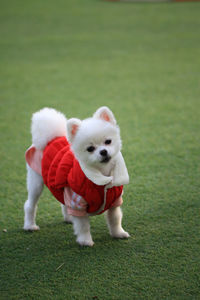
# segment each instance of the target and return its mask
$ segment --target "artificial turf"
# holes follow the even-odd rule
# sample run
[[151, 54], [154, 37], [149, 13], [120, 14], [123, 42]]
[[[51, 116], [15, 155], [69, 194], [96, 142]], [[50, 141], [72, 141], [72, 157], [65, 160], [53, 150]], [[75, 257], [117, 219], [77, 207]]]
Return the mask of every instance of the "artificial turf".
[[[200, 293], [200, 164], [199, 154], [200, 130], [200, 37], [200, 3], [117, 3], [93, 0], [65, 0], [4, 1], [0, 0], [0, 132], [1, 136], [0, 159], [0, 299], [162, 299], [200, 299]], [[124, 214], [123, 226], [132, 236], [127, 240], [114, 240], [109, 237], [103, 216], [91, 217], [92, 234], [95, 242], [94, 248], [81, 248], [76, 244], [71, 225], [63, 224], [59, 203], [45, 190], [39, 205], [37, 221], [41, 231], [33, 233], [23, 232], [23, 204], [27, 197], [24, 152], [31, 142], [30, 131], [30, 119], [33, 112], [45, 106], [50, 106], [62, 111], [69, 117], [86, 118], [102, 105], [107, 105], [112, 109], [120, 125], [123, 142], [123, 152], [130, 175], [130, 184], [125, 187], [123, 210]]]

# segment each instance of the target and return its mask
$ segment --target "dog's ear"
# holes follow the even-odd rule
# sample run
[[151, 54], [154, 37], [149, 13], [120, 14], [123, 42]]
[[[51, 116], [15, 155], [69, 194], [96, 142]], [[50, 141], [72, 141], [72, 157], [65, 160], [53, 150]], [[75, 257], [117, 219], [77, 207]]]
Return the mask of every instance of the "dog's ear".
[[72, 143], [78, 131], [81, 124], [81, 120], [74, 118], [67, 120], [67, 138], [70, 143]]
[[105, 107], [101, 107], [94, 113], [93, 117], [99, 119], [109, 122], [114, 125], [116, 125], [116, 120], [112, 112], [108, 107], [104, 106]]

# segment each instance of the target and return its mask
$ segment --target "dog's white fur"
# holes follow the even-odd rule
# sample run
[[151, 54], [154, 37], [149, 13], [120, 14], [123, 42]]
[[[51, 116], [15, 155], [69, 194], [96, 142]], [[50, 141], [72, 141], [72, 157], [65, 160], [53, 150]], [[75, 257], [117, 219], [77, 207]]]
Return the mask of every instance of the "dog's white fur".
[[38, 149], [43, 150], [49, 141], [50, 141], [56, 137], [62, 136], [66, 136], [67, 132], [66, 131], [66, 127], [67, 121], [66, 117], [62, 113], [55, 110], [56, 109], [48, 108], [44, 108], [38, 112], [34, 113], [32, 117], [32, 127], [31, 125], [32, 141], [33, 145]]
[[[93, 117], [82, 121], [74, 118], [67, 121], [66, 117], [61, 113], [51, 108], [45, 108], [33, 114], [31, 130], [32, 134], [32, 141], [36, 149], [43, 150], [49, 141], [60, 136], [67, 136], [73, 151], [80, 164], [82, 169], [89, 179], [98, 184], [110, 184], [110, 186], [128, 183], [129, 178], [123, 158], [120, 151], [121, 147], [121, 142], [119, 129], [116, 124], [116, 121], [112, 112], [106, 107], [101, 107], [94, 113]], [[27, 180], [28, 198], [24, 205], [25, 216], [24, 219], [24, 230], [39, 230], [39, 226], [35, 223], [37, 203], [43, 189], [43, 178], [27, 165]], [[66, 222], [72, 222], [74, 227], [74, 232], [77, 237], [77, 241], [80, 245], [93, 246], [94, 243], [91, 236], [90, 231], [89, 217], [77, 217], [68, 215], [66, 207], [62, 204], [62, 213]], [[121, 225], [122, 217], [122, 213], [120, 207], [109, 209], [106, 213], [106, 217], [110, 235], [117, 238], [128, 238], [129, 234], [123, 230]], [[102, 163], [102, 156], [100, 152], [105, 149], [110, 159], [107, 163]], [[91, 153], [85, 150], [91, 145], [96, 149]], [[112, 145], [105, 145], [105, 139], [112, 139]]]

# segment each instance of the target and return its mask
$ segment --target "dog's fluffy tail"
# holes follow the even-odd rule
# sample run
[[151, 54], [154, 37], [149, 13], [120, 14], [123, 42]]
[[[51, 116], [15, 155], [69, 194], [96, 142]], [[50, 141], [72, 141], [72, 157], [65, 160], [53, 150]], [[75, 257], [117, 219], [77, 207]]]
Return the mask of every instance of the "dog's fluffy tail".
[[47, 144], [48, 142], [57, 137], [62, 136], [66, 136], [66, 126], [67, 120], [65, 116], [60, 112], [56, 111], [55, 109], [49, 108], [44, 108], [39, 111], [33, 114], [32, 119], [31, 134], [32, 132], [32, 142], [37, 149], [43, 150]]

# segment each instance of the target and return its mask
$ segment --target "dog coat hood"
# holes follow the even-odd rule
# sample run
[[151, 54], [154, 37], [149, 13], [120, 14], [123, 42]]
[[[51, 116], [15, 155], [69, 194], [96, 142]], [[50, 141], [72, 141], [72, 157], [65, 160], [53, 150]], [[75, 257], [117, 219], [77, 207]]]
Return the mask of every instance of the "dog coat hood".
[[[31, 168], [42, 175], [45, 184], [49, 189], [58, 201], [65, 205], [64, 196], [64, 190], [69, 187], [72, 191], [81, 196], [87, 203], [87, 214], [101, 213], [113, 206], [114, 202], [122, 195], [123, 187], [122, 185], [110, 187], [103, 185], [98, 185], [86, 176], [82, 170], [79, 163], [70, 149], [70, 145], [65, 137], [58, 137], [48, 143], [43, 152], [34, 148], [34, 145], [28, 149], [26, 153], [26, 160]], [[41, 170], [37, 162], [41, 161]]]

